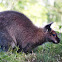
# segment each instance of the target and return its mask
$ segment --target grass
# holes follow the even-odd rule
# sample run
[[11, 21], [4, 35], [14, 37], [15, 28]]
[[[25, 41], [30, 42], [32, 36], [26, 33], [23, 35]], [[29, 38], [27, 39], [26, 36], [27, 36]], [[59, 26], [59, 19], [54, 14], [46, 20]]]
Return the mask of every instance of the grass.
[[[0, 62], [62, 62], [62, 42], [59, 43], [60, 44], [47, 43], [43, 44], [43, 45], [38, 47], [33, 50], [32, 54], [30, 53], [26, 54], [22, 52], [18, 53], [16, 51], [12, 53], [12, 51], [8, 52], [10, 51], [6, 52], [0, 52]], [[61, 37], [62, 39], [62, 33], [60, 36], [61, 41], [62, 41]]]

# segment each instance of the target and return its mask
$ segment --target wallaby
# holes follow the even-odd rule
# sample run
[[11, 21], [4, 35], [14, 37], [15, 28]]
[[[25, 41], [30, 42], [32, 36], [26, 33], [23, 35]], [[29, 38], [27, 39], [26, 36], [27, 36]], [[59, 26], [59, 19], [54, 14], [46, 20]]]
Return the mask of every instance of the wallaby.
[[27, 18], [24, 14], [14, 11], [3, 11], [5, 12], [0, 12], [0, 45], [2, 50], [8, 51], [9, 47], [15, 48], [15, 46], [19, 46], [19, 48], [18, 52], [21, 52], [19, 51], [23, 50], [23, 52], [28, 53], [26, 52], [31, 52], [33, 48], [34, 48], [48, 41], [51, 42], [55, 43], [56, 44], [60, 42], [60, 40], [57, 35], [55, 31], [50, 28], [50, 27], [52, 23], [49, 24], [42, 28], [39, 28], [34, 25], [29, 18]]

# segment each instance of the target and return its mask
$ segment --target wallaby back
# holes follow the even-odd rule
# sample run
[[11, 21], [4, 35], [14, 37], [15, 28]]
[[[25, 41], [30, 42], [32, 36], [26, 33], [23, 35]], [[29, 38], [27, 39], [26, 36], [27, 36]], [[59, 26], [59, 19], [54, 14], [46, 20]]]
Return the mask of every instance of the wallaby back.
[[[0, 44], [2, 51], [4, 48], [6, 52], [9, 48], [10, 47], [14, 48], [15, 46], [19, 46], [20, 49], [18, 51], [19, 53], [22, 49], [26, 54], [27, 50], [29, 53], [31, 50], [39, 45], [40, 45], [48, 41], [50, 41], [54, 43], [56, 43], [54, 42], [55, 40], [57, 44], [58, 43], [59, 43], [60, 40], [57, 36], [56, 32], [50, 28], [50, 26], [51, 24], [46, 25], [44, 28], [39, 28], [33, 25], [33, 24], [30, 19], [25, 16], [24, 14], [14, 11], [3, 11], [5, 12], [0, 12]], [[54, 31], [56, 35], [57, 39], [52, 36], [49, 35], [53, 35], [49, 32]]]

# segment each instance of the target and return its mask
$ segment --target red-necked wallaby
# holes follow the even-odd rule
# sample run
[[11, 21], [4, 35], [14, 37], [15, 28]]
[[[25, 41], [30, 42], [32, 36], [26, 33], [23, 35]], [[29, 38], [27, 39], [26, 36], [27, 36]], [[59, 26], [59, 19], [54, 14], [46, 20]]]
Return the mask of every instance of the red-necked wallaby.
[[7, 51], [11, 45], [12, 49], [13, 48], [16, 46], [19, 46], [20, 49], [18, 51], [19, 53], [22, 49], [25, 53], [28, 52], [29, 52], [34, 48], [48, 41], [51, 42], [55, 43], [56, 44], [60, 42], [60, 40], [57, 36], [56, 32], [50, 28], [50, 27], [52, 23], [51, 23], [47, 25], [43, 28], [39, 28], [33, 25], [33, 24], [30, 19], [25, 16], [24, 14], [14, 11], [3, 11], [5, 12], [0, 12], [0, 45], [2, 50], [5, 46], [5, 51]]

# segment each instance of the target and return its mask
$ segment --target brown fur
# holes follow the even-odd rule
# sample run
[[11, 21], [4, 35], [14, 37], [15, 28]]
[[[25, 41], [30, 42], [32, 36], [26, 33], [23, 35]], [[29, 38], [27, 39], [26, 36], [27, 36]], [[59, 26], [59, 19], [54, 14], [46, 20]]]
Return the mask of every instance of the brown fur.
[[[51, 42], [49, 41], [54, 42], [56, 40], [57, 42], [58, 44], [60, 40], [57, 36], [56, 37], [57, 38], [52, 37], [51, 38], [51, 34], [52, 32], [50, 31], [54, 31], [55, 33], [56, 34], [56, 32], [55, 31], [51, 29], [49, 25], [47, 25], [43, 28], [39, 28], [33, 25], [33, 23], [29, 20], [31, 19], [29, 19], [23, 14], [18, 12], [12, 11], [3, 11], [5, 12], [0, 12], [0, 45], [2, 48], [2, 50], [5, 46], [5, 51], [7, 51], [11, 45], [12, 49], [13, 48], [16, 46], [20, 46], [18, 47], [20, 48], [18, 52], [20, 52], [22, 49], [26, 54], [27, 50], [29, 52], [34, 48], [48, 41]], [[56, 38], [58, 39], [57, 41]]]

